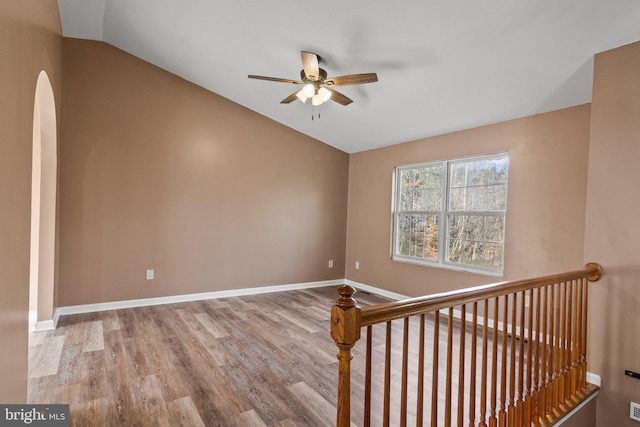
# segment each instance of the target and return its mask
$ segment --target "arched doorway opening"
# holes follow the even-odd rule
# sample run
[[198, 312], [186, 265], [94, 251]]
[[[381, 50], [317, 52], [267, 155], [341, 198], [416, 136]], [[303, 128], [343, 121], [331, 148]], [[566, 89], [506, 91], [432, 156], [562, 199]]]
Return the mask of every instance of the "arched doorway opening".
[[34, 105], [33, 133], [32, 182], [31, 221], [30, 286], [29, 291], [30, 325], [37, 330], [54, 329], [54, 302], [56, 227], [57, 160], [57, 139], [55, 101], [52, 87], [46, 71], [41, 71], [37, 80]]

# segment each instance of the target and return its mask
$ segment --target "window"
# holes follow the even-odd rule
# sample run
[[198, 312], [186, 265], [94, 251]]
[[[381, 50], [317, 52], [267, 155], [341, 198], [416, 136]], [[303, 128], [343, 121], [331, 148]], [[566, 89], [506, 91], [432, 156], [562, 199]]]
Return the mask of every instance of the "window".
[[508, 154], [493, 155], [398, 167], [396, 171], [396, 182], [393, 243], [393, 259], [435, 266], [501, 275], [503, 270], [508, 167]]

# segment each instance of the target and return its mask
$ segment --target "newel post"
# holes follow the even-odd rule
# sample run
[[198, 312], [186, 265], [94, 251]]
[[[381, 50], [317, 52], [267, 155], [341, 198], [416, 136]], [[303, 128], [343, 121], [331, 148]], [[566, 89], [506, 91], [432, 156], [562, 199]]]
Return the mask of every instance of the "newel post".
[[352, 358], [351, 349], [360, 337], [360, 325], [361, 315], [360, 308], [353, 296], [357, 291], [351, 286], [343, 285], [336, 291], [341, 295], [331, 310], [331, 335], [335, 342], [339, 350], [337, 357], [339, 361], [338, 384], [337, 417], [336, 427], [346, 427], [350, 426], [350, 362]]

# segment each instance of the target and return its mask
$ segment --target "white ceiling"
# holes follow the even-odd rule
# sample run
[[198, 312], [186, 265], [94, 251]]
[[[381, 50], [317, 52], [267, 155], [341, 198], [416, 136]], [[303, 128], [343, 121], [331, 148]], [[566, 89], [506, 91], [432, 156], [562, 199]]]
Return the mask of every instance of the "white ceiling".
[[[404, 0], [393, 2], [386, 0], [265, 1], [257, 0], [58, 0], [64, 36], [104, 41], [298, 131], [350, 153], [366, 150], [590, 102], [594, 54], [640, 40], [640, 0]], [[284, 105], [279, 102], [299, 88], [289, 84], [247, 79], [248, 73], [299, 80], [301, 49], [320, 54], [329, 77], [355, 73], [377, 72], [378, 83], [337, 88], [355, 101], [346, 107], [330, 101], [320, 108], [321, 118], [313, 120], [310, 102]]]

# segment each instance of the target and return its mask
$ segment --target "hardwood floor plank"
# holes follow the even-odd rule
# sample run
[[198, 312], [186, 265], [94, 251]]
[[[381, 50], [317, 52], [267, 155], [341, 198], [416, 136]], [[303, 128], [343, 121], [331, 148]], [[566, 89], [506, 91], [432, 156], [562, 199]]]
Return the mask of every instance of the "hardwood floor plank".
[[62, 335], [63, 336], [56, 336], [46, 339], [46, 346], [44, 342], [40, 347], [38, 355], [33, 364], [33, 368], [30, 374], [30, 378], [37, 378], [45, 376], [54, 375], [58, 372], [59, 364], [66, 336]]
[[[335, 427], [336, 407], [328, 402], [323, 398], [311, 387], [304, 382], [299, 382], [288, 387], [294, 399], [298, 401], [302, 405], [309, 408], [316, 422], [312, 425], [331, 427]], [[351, 423], [352, 427], [355, 427], [355, 424]]]
[[168, 402], [167, 406], [172, 423], [173, 426], [194, 427], [206, 427], [193, 402], [189, 396], [185, 396], [185, 397]]
[[83, 342], [84, 344], [82, 352], [89, 352], [101, 350], [104, 350], [103, 322], [100, 320], [99, 320], [86, 323], [85, 336]]
[[94, 401], [105, 397], [107, 390], [107, 380], [105, 372], [105, 356], [103, 351], [93, 351], [81, 353], [77, 366], [80, 374], [78, 380], [73, 383], [79, 385], [83, 388], [76, 393], [80, 399], [76, 401]]
[[275, 311], [276, 314], [280, 315], [283, 319], [293, 323], [300, 327], [308, 332], [313, 333], [318, 332], [322, 329], [318, 324], [311, 319], [306, 317], [301, 312], [300, 314], [293, 312], [285, 310]]
[[337, 357], [336, 358], [337, 350], [335, 345], [327, 345], [327, 341], [324, 339], [318, 339], [317, 334], [307, 335], [303, 335], [292, 329], [287, 329], [285, 332], [288, 338], [294, 342], [303, 343], [303, 347], [306, 351], [311, 359], [320, 364], [325, 365], [336, 363]]
[[194, 314], [179, 309], [177, 312], [184, 324], [188, 328], [190, 338], [204, 348], [214, 360], [217, 366], [224, 366], [227, 362], [227, 355], [220, 341], [218, 341], [202, 323], [196, 318]]
[[136, 388], [134, 389], [137, 402], [137, 410], [140, 414], [140, 421], [142, 425], [155, 425], [161, 427], [171, 427], [172, 425], [166, 404], [163, 397], [162, 392], [155, 375], [151, 375], [141, 379]]
[[103, 330], [107, 331], [120, 330], [120, 324], [118, 316], [116, 311], [107, 311], [103, 312], [101, 317], [103, 324]]
[[[222, 369], [212, 361], [208, 352], [195, 339], [187, 343], [173, 338], [171, 348], [179, 365], [183, 383], [197, 408], [206, 425], [221, 425], [225, 413], [231, 416], [252, 409], [237, 391], [235, 386]], [[185, 324], [183, 331], [187, 333], [188, 329]]]
[[39, 402], [44, 404], [64, 402], [68, 400], [61, 397], [63, 389], [62, 389], [59, 378], [56, 376], [44, 376], [46, 377], [30, 378], [29, 381], [29, 386], [28, 393], [30, 402]]
[[209, 315], [205, 313], [198, 313], [193, 316], [205, 327], [205, 329], [215, 338], [221, 338], [229, 336], [229, 332], [221, 326], [213, 319]]
[[237, 425], [243, 427], [268, 427], [258, 415], [254, 409], [242, 413], [239, 415], [237, 421]]
[[34, 347], [43, 343], [47, 335], [47, 331], [34, 331], [29, 334], [29, 345], [30, 347]]
[[309, 305], [307, 301], [302, 302], [296, 302], [292, 303], [289, 307], [294, 309], [298, 312], [315, 320], [320, 322], [324, 322], [328, 320], [326, 315], [327, 313], [326, 309], [317, 306]]
[[107, 416], [108, 406], [107, 399], [101, 398], [102, 399], [92, 400], [76, 404], [70, 410], [70, 426], [75, 427], [91, 426], [94, 427], [110, 427], [112, 420]]

